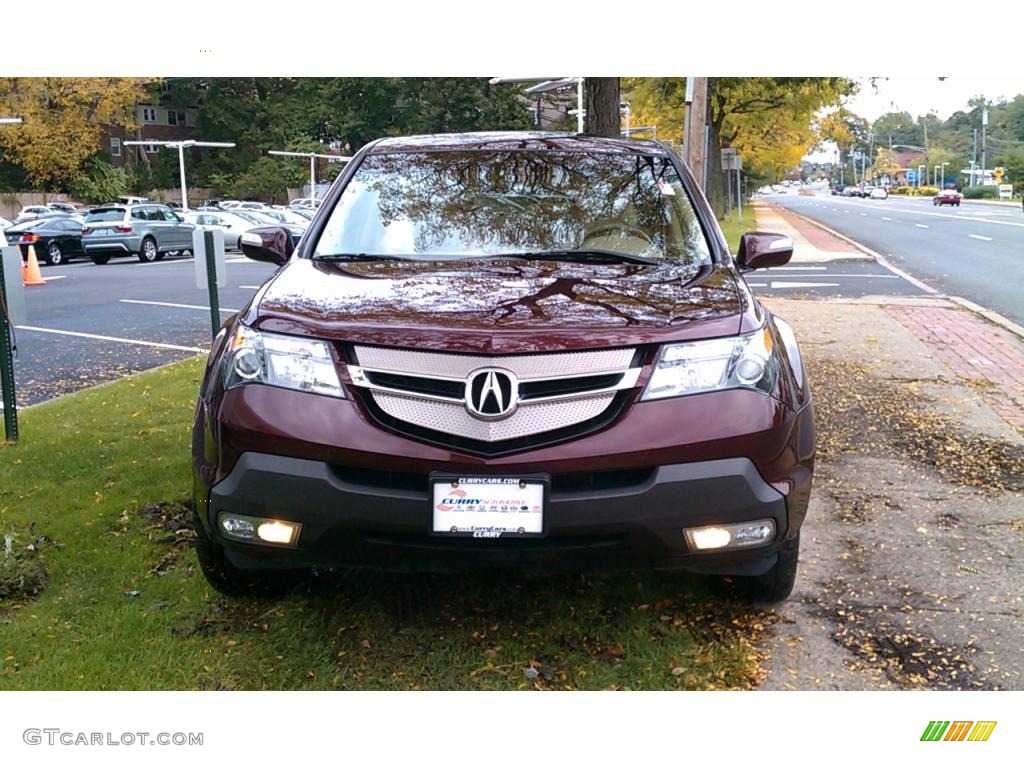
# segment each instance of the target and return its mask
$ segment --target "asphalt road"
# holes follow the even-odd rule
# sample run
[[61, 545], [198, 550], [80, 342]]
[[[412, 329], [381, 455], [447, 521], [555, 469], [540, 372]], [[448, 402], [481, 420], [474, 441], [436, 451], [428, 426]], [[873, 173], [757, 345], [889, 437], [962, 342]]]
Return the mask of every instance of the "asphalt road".
[[746, 277], [747, 283], [760, 296], [776, 296], [782, 298], [816, 298], [829, 297], [854, 298], [866, 296], [893, 295], [925, 295], [926, 291], [874, 261], [859, 259], [818, 264], [790, 265], [748, 273]]
[[[134, 259], [117, 259], [102, 267], [78, 260], [58, 267], [41, 267], [46, 286], [25, 287], [28, 321], [15, 329], [18, 352], [15, 367], [19, 406], [29, 405], [87, 386], [195, 355], [209, 346], [211, 326], [207, 293], [196, 287], [192, 258], [167, 258], [163, 261], [145, 265]], [[243, 307], [259, 285], [274, 271], [274, 266], [254, 262], [240, 255], [228, 254], [227, 284], [219, 290], [222, 318]]]
[[838, 197], [826, 194], [812, 195], [775, 195], [767, 199], [792, 211], [816, 220], [880, 253], [895, 265], [943, 294], [960, 296], [997, 312], [1019, 324], [1024, 324], [1024, 215], [1019, 207], [964, 201], [960, 207], [935, 207], [930, 199], [898, 198], [875, 200]]

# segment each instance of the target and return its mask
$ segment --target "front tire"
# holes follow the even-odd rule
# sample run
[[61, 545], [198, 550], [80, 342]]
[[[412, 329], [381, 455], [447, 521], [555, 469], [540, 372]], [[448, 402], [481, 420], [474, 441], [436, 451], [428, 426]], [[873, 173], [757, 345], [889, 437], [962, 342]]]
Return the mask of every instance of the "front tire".
[[48, 248], [45, 260], [47, 264], [56, 266], [62, 264], [64, 261], [64, 256], [59, 244], [55, 243], [51, 243]]
[[150, 237], [146, 237], [142, 242], [138, 257], [139, 261], [145, 263], [151, 263], [158, 260], [160, 254], [155, 240]]
[[727, 577], [726, 582], [729, 588], [727, 592], [756, 603], [770, 603], [781, 602], [790, 596], [795, 584], [799, 554], [799, 535], [783, 543], [776, 564], [765, 573], [759, 576], [749, 576]]

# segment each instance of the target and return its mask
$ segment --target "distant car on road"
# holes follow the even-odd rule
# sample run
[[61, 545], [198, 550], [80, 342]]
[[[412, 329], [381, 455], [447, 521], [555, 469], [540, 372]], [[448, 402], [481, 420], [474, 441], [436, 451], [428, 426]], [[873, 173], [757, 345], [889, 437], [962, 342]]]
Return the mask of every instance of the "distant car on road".
[[887, 199], [888, 195], [887, 190], [883, 187], [876, 187], [870, 190], [869, 196], [870, 199]]
[[186, 222], [166, 205], [151, 203], [146, 204], [105, 206], [91, 210], [81, 228], [83, 248], [96, 265], [106, 264], [112, 256], [136, 255], [141, 262], [151, 262], [161, 260], [168, 252], [191, 251], [194, 224]]
[[71, 217], [44, 217], [17, 224], [4, 229], [7, 245], [20, 247], [23, 258], [27, 258], [29, 247], [33, 246], [36, 254], [48, 264], [55, 265], [63, 264], [75, 256], [85, 256], [82, 246], [81, 222]]
[[831, 195], [836, 196], [842, 196], [846, 187], [842, 184], [837, 184], [831, 187]]
[[933, 197], [933, 206], [951, 205], [959, 207], [961, 202], [962, 196], [956, 189], [944, 189]]

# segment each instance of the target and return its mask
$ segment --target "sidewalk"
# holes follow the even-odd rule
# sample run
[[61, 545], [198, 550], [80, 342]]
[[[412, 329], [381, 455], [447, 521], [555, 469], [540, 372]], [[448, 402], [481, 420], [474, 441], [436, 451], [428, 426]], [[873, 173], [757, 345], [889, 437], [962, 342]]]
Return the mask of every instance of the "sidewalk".
[[[801, 558], [796, 589], [790, 600], [774, 609], [773, 634], [767, 650], [765, 689], [829, 690], [902, 689], [1024, 689], [1024, 513], [1024, 340], [944, 298], [917, 296], [826, 300], [765, 298], [765, 305], [795, 328], [813, 392], [818, 434], [816, 470], [811, 505], [801, 537]], [[840, 250], [836, 238], [806, 222], [759, 207], [758, 228], [794, 236], [804, 260], [827, 260]]]
[[762, 203], [754, 203], [754, 209], [758, 230], [782, 234], [790, 236], [794, 242], [793, 264], [818, 263], [843, 260], [871, 260], [864, 253], [848, 243], [827, 233], [823, 230], [806, 224], [788, 212], [778, 207], [770, 207]]
[[[853, 302], [874, 304], [886, 308], [886, 312], [923, 342], [950, 368], [953, 375], [974, 383], [990, 406], [1014, 427], [1024, 433], [1024, 340], [1010, 332], [989, 322], [948, 299], [936, 297], [918, 297], [903, 299], [896, 297], [867, 297], [860, 299], [831, 300], [828, 305]], [[795, 240], [794, 263], [831, 261], [847, 249], [863, 260], [871, 258], [847, 242], [799, 217], [775, 207], [754, 206], [758, 230], [787, 234]]]

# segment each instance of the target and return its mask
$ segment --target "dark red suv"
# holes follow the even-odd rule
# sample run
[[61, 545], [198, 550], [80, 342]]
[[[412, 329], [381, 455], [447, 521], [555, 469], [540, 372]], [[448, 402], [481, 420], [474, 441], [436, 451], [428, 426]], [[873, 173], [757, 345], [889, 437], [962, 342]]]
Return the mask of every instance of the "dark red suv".
[[753, 296], [741, 273], [788, 262], [793, 241], [777, 234], [748, 233], [734, 258], [689, 171], [670, 149], [658, 143], [545, 133], [497, 133], [389, 138], [366, 145], [340, 175], [295, 251], [286, 232], [268, 228], [242, 237], [246, 255], [281, 267], [215, 338], [201, 387], [192, 437], [199, 563], [214, 588], [233, 595], [284, 583], [299, 569], [365, 567], [410, 571], [506, 566], [522, 569], [675, 568], [736, 577], [755, 599], [783, 599], [792, 590], [813, 468], [814, 430], [810, 394], [793, 331]]

